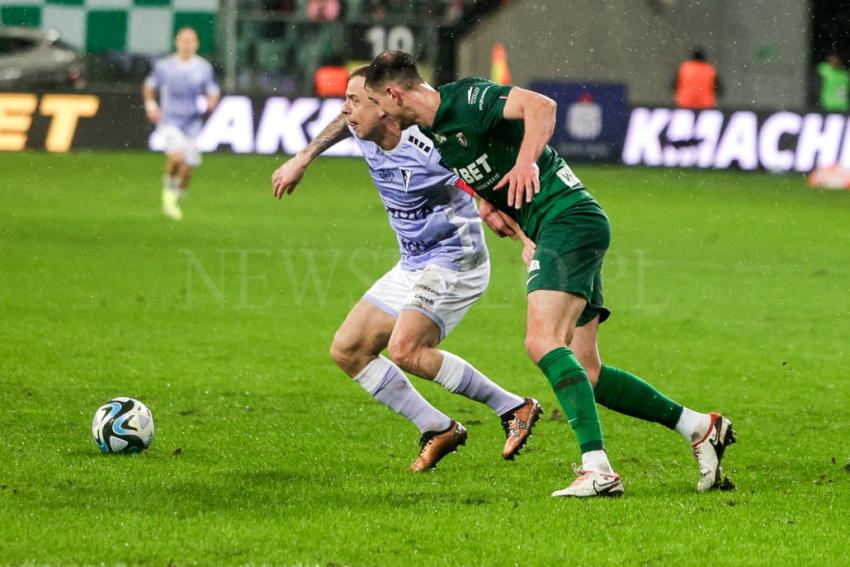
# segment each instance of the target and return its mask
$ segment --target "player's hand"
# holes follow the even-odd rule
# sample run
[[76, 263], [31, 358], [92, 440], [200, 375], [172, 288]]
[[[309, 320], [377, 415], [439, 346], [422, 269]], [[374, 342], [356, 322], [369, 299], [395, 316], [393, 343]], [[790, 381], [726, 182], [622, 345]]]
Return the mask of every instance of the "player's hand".
[[147, 117], [152, 124], [158, 124], [161, 116], [161, 112], [159, 108], [146, 111]]
[[528, 238], [524, 238], [523, 241], [522, 258], [527, 268], [532, 260], [536, 251], [536, 244]]
[[521, 208], [523, 202], [530, 203], [534, 195], [540, 192], [539, 169], [536, 163], [524, 164], [517, 163], [499, 182], [494, 188], [494, 190], [499, 190], [506, 186], [508, 187], [508, 193], [507, 204], [517, 209]]
[[291, 194], [302, 179], [310, 162], [311, 161], [301, 154], [298, 154], [286, 162], [275, 171], [272, 177], [274, 196], [280, 200], [284, 194]]
[[511, 226], [506, 223], [499, 211], [487, 201], [481, 198], [479, 205], [479, 213], [482, 219], [493, 232], [501, 238], [506, 237], [515, 237], [516, 233]]

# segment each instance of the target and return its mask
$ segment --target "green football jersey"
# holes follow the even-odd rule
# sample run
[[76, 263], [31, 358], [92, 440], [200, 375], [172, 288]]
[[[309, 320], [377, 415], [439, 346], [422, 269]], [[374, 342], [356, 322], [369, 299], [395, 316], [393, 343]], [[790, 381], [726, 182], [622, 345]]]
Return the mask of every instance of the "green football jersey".
[[512, 86], [502, 86], [482, 78], [468, 78], [438, 87], [441, 99], [433, 125], [421, 130], [433, 140], [442, 158], [443, 164], [453, 171], [482, 197], [515, 219], [530, 238], [534, 239], [543, 221], [581, 201], [591, 198], [567, 164], [548, 144], [537, 162], [540, 172], [541, 191], [534, 196], [531, 203], [524, 203], [519, 211], [507, 204], [508, 187], [504, 186], [497, 191], [492, 189], [515, 165], [524, 133], [524, 125], [522, 120], [506, 120], [503, 115], [505, 103]]

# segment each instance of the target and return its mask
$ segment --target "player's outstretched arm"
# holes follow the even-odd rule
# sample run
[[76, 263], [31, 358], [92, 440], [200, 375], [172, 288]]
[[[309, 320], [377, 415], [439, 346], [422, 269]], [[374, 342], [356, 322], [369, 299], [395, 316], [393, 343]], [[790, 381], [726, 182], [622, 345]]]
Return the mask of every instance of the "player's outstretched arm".
[[152, 123], [157, 124], [160, 118], [160, 111], [156, 97], [156, 88], [151, 85], [147, 80], [143, 87], [143, 96], [146, 115]]
[[351, 135], [346, 125], [345, 116], [341, 114], [325, 127], [319, 135], [300, 151], [276, 170], [272, 176], [274, 196], [279, 199], [285, 194], [291, 194], [301, 180], [311, 162], [322, 153], [337, 143], [347, 138]]
[[526, 267], [530, 262], [536, 250], [536, 245], [524, 232], [515, 220], [503, 212], [498, 210], [486, 200], [480, 198], [479, 203], [479, 213], [485, 223], [492, 230], [500, 237], [504, 237], [508, 236], [515, 240], [520, 240], [523, 244], [522, 257]]
[[218, 105], [221, 99], [221, 93], [216, 93], [207, 95], [207, 112], [212, 113]]
[[540, 191], [539, 169], [536, 163], [552, 136], [555, 126], [557, 105], [552, 99], [534, 92], [515, 87], [509, 92], [503, 111], [504, 118], [508, 120], [523, 120], [525, 129], [523, 138], [515, 165], [493, 189], [508, 188], [508, 205], [520, 209], [524, 201], [530, 203], [534, 195]]
[[478, 208], [479, 214], [484, 222], [495, 234], [501, 238], [507, 237], [516, 238], [518, 225], [510, 223], [513, 219], [502, 213], [490, 203], [484, 199], [479, 199], [479, 204]]

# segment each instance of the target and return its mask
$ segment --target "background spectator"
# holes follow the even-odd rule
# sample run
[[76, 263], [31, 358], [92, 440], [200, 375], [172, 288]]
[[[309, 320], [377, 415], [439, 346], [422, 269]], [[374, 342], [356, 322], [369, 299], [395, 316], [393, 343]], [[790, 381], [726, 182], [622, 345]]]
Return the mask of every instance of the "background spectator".
[[848, 86], [850, 86], [850, 74], [844, 66], [842, 59], [838, 55], [833, 53], [828, 56], [826, 60], [818, 65], [817, 70], [820, 81], [819, 102], [822, 110], [832, 112], [846, 112], [850, 107], [850, 101], [848, 101]]
[[676, 105], [683, 108], [702, 109], [716, 107], [717, 96], [720, 92], [720, 85], [715, 66], [707, 61], [704, 49], [697, 48], [692, 51], [690, 59], [681, 63], [674, 84]]
[[339, 0], [310, 0], [307, 7], [308, 18], [313, 22], [331, 22], [335, 21], [339, 18], [341, 9]]
[[333, 97], [344, 98], [349, 76], [341, 56], [335, 54], [325, 59], [323, 65], [317, 69], [314, 76], [315, 90], [316, 95], [320, 97]]

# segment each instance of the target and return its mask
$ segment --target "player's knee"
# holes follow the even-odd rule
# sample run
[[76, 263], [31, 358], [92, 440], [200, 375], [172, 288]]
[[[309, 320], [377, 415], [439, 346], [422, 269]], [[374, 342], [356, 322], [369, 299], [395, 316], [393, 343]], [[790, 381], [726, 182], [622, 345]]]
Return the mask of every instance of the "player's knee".
[[362, 355], [359, 346], [358, 341], [354, 340], [350, 337], [337, 332], [331, 345], [330, 352], [331, 357], [338, 366], [345, 371], [354, 366]]
[[536, 333], [528, 332], [525, 338], [525, 348], [529, 357], [536, 363], [546, 355], [550, 351], [559, 346], [564, 346], [554, 337], [550, 337]]
[[415, 372], [417, 367], [418, 355], [418, 345], [413, 341], [402, 338], [392, 338], [388, 346], [388, 352], [391, 359], [399, 366], [403, 369], [410, 372]]

